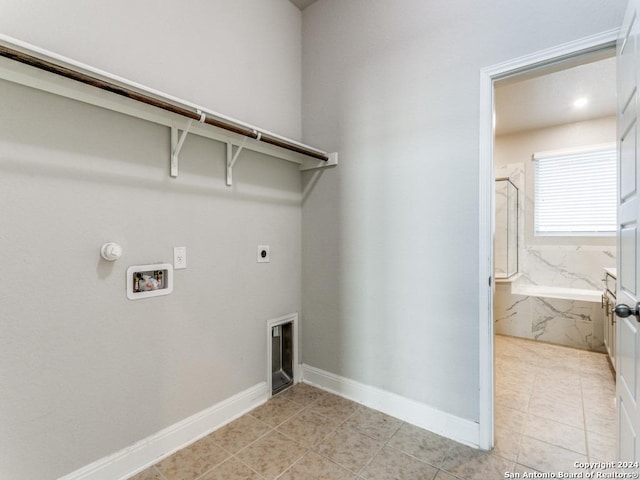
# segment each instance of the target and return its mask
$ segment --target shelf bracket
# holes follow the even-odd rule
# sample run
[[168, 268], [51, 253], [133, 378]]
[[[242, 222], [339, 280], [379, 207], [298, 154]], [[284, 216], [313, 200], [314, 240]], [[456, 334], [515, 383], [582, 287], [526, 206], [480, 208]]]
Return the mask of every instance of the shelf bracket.
[[[194, 119], [190, 119], [179, 136], [179, 129], [174, 125], [171, 126], [171, 148], [170, 171], [170, 177], [177, 178], [178, 174], [179, 154], [185, 141]], [[204, 123], [206, 119], [206, 115], [198, 109], [197, 112], [200, 116], [199, 122]]]
[[[233, 168], [238, 158], [240, 153], [243, 149], [247, 141], [248, 137], [245, 137], [240, 145], [238, 145], [234, 154], [233, 149], [233, 144], [229, 141], [227, 141], [226, 146], [226, 153], [227, 157], [226, 166], [226, 186], [232, 186], [233, 182], [232, 174], [233, 172]], [[260, 132], [257, 132], [257, 140], [259, 140], [261, 135]]]
[[300, 166], [300, 170], [303, 171], [323, 169], [331, 167], [334, 167], [338, 165], [338, 152], [328, 153], [329, 161], [322, 161], [311, 159], [305, 159]]

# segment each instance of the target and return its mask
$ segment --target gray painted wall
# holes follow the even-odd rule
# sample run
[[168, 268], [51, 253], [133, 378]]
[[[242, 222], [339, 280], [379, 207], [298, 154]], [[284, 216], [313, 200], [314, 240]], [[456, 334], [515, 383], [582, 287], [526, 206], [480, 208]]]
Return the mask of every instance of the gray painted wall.
[[292, 138], [300, 138], [301, 79], [301, 13], [289, 0], [191, 0], [187, 3], [175, 0], [115, 0], [107, 2], [68, 0], [45, 2], [38, 0], [0, 0], [0, 32], [142, 84], [207, 107], [218, 112]]
[[413, 399], [461, 418], [477, 421], [479, 416], [478, 381], [479, 327], [478, 323], [479, 73], [481, 68], [620, 26], [627, 0], [603, 2], [597, 0], [456, 2], [441, 0], [401, 0], [394, 2], [362, 0], [322, 0], [303, 11], [303, 129], [305, 141], [340, 153], [340, 166], [314, 177], [305, 173], [302, 184], [317, 182], [303, 205], [303, 363]]
[[[307, 364], [395, 392], [467, 419], [478, 419], [477, 322], [478, 70], [485, 66], [620, 25], [624, 0], [593, 0], [489, 2], [322, 0], [304, 10], [303, 114], [304, 141], [340, 152], [341, 166], [321, 174], [300, 212], [300, 176], [295, 165], [248, 153], [236, 164], [234, 189], [224, 187], [222, 145], [190, 136], [182, 152], [180, 179], [167, 178], [168, 129], [3, 83], [0, 122], [0, 243], [3, 272], [0, 293], [0, 419], [0, 476], [11, 478], [55, 478], [132, 443], [264, 379], [264, 320], [300, 309], [300, 272], [304, 272], [303, 359]], [[288, 0], [197, 0], [193, 2], [116, 0], [102, 4], [77, 0], [58, 2], [0, 0], [0, 31], [293, 138], [300, 136], [300, 13]], [[130, 303], [123, 295], [124, 268], [131, 264], [170, 259], [171, 246], [188, 246], [189, 270], [176, 272], [176, 291], [170, 296]], [[113, 266], [98, 259], [98, 247], [109, 239], [124, 244], [125, 256]], [[268, 266], [255, 264], [255, 245], [271, 243], [273, 260]]]
[[[266, 321], [301, 308], [301, 180], [298, 165], [244, 150], [235, 166], [233, 188], [225, 186], [225, 151], [222, 143], [189, 135], [181, 152], [180, 177], [172, 180], [168, 174], [170, 129], [0, 80], [0, 244], [2, 272], [0, 300], [0, 478], [52, 480], [121, 449], [233, 395], [266, 380]], [[129, 2], [123, 0], [101, 5], [91, 2], [0, 2], [0, 32], [26, 40], [287, 135], [300, 133], [300, 13], [288, 0], [193, 2], [188, 10], [182, 2]], [[188, 269], [176, 271], [174, 292], [168, 296], [132, 301], [125, 297], [125, 270], [130, 265], [172, 261], [173, 246], [187, 246]], [[113, 264], [101, 260], [98, 250], [105, 241], [118, 241], [124, 248], [123, 258]], [[257, 244], [271, 244], [271, 264], [256, 264]], [[225, 46], [211, 43], [217, 37], [225, 38]], [[238, 42], [230, 49], [228, 37]], [[271, 65], [263, 62], [267, 50]]]

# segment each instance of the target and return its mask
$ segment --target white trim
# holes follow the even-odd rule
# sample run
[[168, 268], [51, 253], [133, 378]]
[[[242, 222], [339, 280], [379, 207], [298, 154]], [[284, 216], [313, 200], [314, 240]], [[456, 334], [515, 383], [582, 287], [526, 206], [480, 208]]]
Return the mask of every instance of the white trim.
[[268, 397], [272, 397], [272, 352], [271, 329], [275, 326], [291, 322], [293, 326], [293, 382], [296, 383], [300, 381], [300, 369], [298, 355], [298, 313], [296, 312], [267, 321], [267, 360], [266, 381]]
[[158, 432], [130, 446], [59, 478], [58, 480], [104, 480], [125, 479], [145, 469], [182, 448], [205, 436], [265, 402], [268, 398], [266, 384], [262, 382]]
[[[201, 123], [204, 117], [216, 118], [256, 132], [258, 139], [249, 139], [245, 148], [298, 164], [303, 168], [319, 168], [337, 165], [337, 154], [331, 155], [328, 162], [259, 141], [260, 136], [265, 134], [277, 139], [311, 150], [320, 154], [329, 155], [322, 150], [242, 121], [169, 94], [143, 85], [42, 48], [0, 33], [0, 45], [4, 46], [75, 71], [94, 77], [185, 108], [195, 110], [201, 117], [198, 125], [191, 128], [190, 133], [213, 139], [225, 143], [230, 140], [235, 146], [248, 137]], [[184, 122], [184, 117], [104, 91], [15, 61], [8, 58], [0, 57], [0, 78], [9, 81], [125, 114], [170, 127], [176, 122]]]
[[414, 400], [371, 386], [304, 364], [301, 367], [304, 382], [331, 392], [361, 404], [438, 434], [473, 447], [478, 447], [478, 424], [472, 421], [461, 418], [436, 409]]
[[494, 380], [493, 351], [493, 288], [488, 286], [492, 271], [493, 260], [492, 255], [494, 226], [493, 197], [494, 180], [493, 169], [493, 82], [498, 79], [519, 73], [546, 64], [570, 58], [580, 54], [615, 45], [619, 29], [613, 29], [601, 33], [481, 69], [480, 75], [479, 162], [479, 437], [478, 444], [481, 449], [490, 450], [493, 446], [493, 384]]

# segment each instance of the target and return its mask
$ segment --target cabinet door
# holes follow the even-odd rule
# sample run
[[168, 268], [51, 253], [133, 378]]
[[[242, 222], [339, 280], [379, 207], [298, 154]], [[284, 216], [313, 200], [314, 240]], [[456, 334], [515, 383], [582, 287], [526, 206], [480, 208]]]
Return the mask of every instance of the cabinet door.
[[615, 371], [615, 343], [616, 321], [616, 316], [613, 310], [615, 306], [615, 299], [610, 298], [609, 303], [609, 314], [607, 320], [607, 326], [606, 326], [608, 333], [607, 332], [608, 342], [607, 349], [611, 363]]
[[603, 296], [604, 322], [603, 329], [603, 340], [607, 353], [611, 358], [610, 341], [610, 321], [611, 309], [609, 296], [606, 290]]

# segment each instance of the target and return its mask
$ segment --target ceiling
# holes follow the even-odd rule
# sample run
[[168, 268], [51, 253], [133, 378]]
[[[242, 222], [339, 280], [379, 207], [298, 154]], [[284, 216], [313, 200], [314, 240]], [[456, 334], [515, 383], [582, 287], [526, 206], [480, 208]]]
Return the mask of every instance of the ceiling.
[[307, 7], [313, 3], [318, 0], [290, 0], [293, 4], [297, 6], [300, 10], [302, 10]]
[[[608, 54], [606, 58], [561, 69], [556, 66], [551, 73], [541, 71], [533, 75], [519, 77], [496, 83], [495, 94], [496, 136], [615, 115], [616, 109], [616, 91], [615, 58]], [[587, 104], [579, 108], [573, 106], [574, 101], [580, 97], [587, 98]]]

